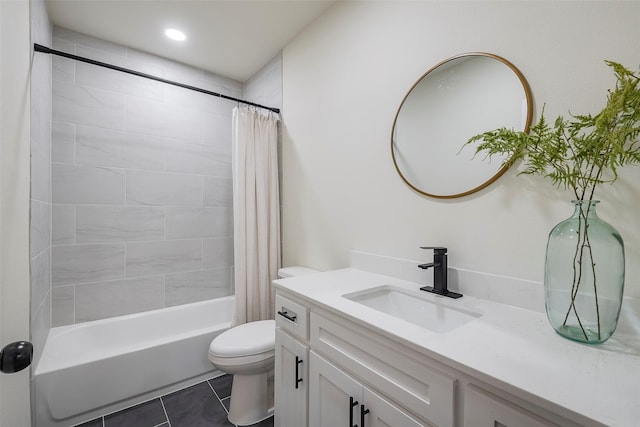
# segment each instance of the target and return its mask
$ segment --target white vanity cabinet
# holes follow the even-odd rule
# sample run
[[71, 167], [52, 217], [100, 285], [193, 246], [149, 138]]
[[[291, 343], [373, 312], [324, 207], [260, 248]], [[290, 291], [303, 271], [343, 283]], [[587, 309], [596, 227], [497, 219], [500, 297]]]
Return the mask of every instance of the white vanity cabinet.
[[276, 296], [277, 310], [276, 320], [275, 427], [417, 427], [421, 426], [440, 427], [601, 427], [605, 425], [536, 398], [529, 399], [526, 390], [511, 388], [481, 372], [461, 370], [459, 366], [430, 352], [427, 348], [421, 348], [379, 331], [364, 320], [359, 320], [331, 307], [316, 303], [314, 299], [278, 288]]
[[382, 427], [387, 426], [400, 427], [419, 427], [427, 425], [416, 420], [413, 416], [399, 408], [374, 392], [319, 355], [312, 351], [310, 356], [309, 401], [309, 427], [333, 427], [337, 426]]
[[[310, 345], [313, 353], [321, 354], [328, 362], [351, 373], [355, 381], [365, 385], [365, 394], [378, 394], [383, 397], [382, 402], [387, 402], [390, 408], [399, 408], [396, 415], [398, 419], [406, 419], [401, 426], [427, 426], [452, 427], [454, 423], [454, 406], [455, 378], [443, 373], [434, 362], [376, 334], [358, 325], [343, 321], [329, 313], [310, 312]], [[313, 398], [316, 386], [321, 384], [314, 366], [319, 359], [312, 356], [310, 379], [310, 427], [329, 424], [312, 424], [314, 405], [321, 404]], [[361, 398], [359, 401], [371, 406], [370, 399]], [[415, 414], [413, 418], [422, 420], [411, 425], [412, 416], [408, 414]], [[378, 411], [370, 419], [384, 415]]]
[[501, 398], [470, 384], [465, 388], [465, 403], [464, 412], [465, 426], [490, 427], [559, 427], [559, 424], [546, 420]]

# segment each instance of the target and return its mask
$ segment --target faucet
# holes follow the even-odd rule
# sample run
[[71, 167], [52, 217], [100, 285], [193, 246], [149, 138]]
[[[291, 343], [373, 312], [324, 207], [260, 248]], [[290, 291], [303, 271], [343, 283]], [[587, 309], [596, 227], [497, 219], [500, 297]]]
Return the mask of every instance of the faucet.
[[434, 287], [426, 286], [419, 288], [421, 290], [452, 298], [456, 299], [462, 297], [462, 294], [454, 292], [448, 290], [447, 277], [447, 248], [443, 247], [421, 247], [421, 249], [432, 249], [434, 252], [433, 262], [418, 265], [419, 268], [423, 269], [434, 268]]

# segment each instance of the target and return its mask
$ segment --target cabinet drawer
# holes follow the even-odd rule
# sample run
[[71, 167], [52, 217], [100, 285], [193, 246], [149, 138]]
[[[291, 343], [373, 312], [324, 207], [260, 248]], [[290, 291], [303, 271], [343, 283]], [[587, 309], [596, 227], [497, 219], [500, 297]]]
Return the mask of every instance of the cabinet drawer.
[[520, 407], [481, 389], [473, 385], [468, 385], [465, 390], [465, 400], [464, 411], [465, 425], [481, 427], [558, 427], [558, 425], [544, 419]]
[[356, 327], [345, 327], [315, 313], [311, 313], [310, 320], [311, 347], [322, 353], [336, 363], [388, 397], [391, 401], [433, 424], [442, 427], [454, 426], [454, 395], [455, 379], [430, 366], [427, 359], [413, 358], [399, 350], [399, 344], [364, 329]]
[[305, 341], [308, 341], [309, 337], [308, 321], [309, 317], [309, 312], [306, 307], [277, 294], [275, 299], [276, 305], [276, 313], [275, 317], [277, 326], [287, 331]]

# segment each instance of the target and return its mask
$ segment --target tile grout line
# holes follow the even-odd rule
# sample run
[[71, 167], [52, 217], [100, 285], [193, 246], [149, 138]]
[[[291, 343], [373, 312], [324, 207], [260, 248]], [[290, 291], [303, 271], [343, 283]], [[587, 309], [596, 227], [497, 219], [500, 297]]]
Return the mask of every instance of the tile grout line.
[[[219, 403], [223, 408], [227, 414], [227, 417], [229, 413], [226, 407], [223, 403], [221, 398], [219, 396], [215, 389], [212, 385], [210, 381], [212, 380], [210, 379], [205, 381], [207, 382], [207, 383], [211, 389], [218, 400]], [[214, 379], [219, 378], [223, 376], [224, 376], [224, 374], [217, 377], [211, 378]], [[228, 397], [224, 399], [231, 399], [229, 395]], [[234, 427], [238, 427], [236, 425], [232, 424]]]
[[171, 425], [166, 408], [164, 404], [163, 399], [164, 396], [160, 396], [159, 399], [161, 403], [163, 410], [165, 414], [166, 420], [167, 425], [168, 423], [168, 427], [171, 427]]
[[[210, 388], [213, 392], [217, 399], [220, 405], [222, 405], [223, 408], [227, 414], [228, 416], [228, 412], [227, 410], [215, 389], [210, 382], [210, 380], [206, 380], [207, 383]], [[217, 376], [216, 378], [218, 378]]]

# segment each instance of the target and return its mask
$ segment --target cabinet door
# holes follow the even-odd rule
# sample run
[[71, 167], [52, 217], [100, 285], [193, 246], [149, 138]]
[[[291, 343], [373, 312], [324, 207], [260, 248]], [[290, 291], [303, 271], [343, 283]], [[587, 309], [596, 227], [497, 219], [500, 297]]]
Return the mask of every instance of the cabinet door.
[[309, 380], [309, 427], [360, 427], [360, 404], [362, 404], [362, 385], [311, 350], [310, 355]]
[[307, 427], [308, 367], [308, 347], [278, 328], [276, 328], [275, 353], [275, 375], [274, 379], [275, 397], [275, 427]]
[[465, 427], [549, 427], [557, 425], [498, 397], [491, 394], [470, 384], [465, 391], [465, 404], [464, 413]]
[[[364, 407], [359, 408], [359, 421], [362, 417], [365, 423], [360, 423], [359, 427], [416, 427], [431, 426], [427, 424], [418, 421], [406, 412], [386, 400], [367, 388], [364, 388]], [[363, 409], [370, 411], [361, 417]]]

